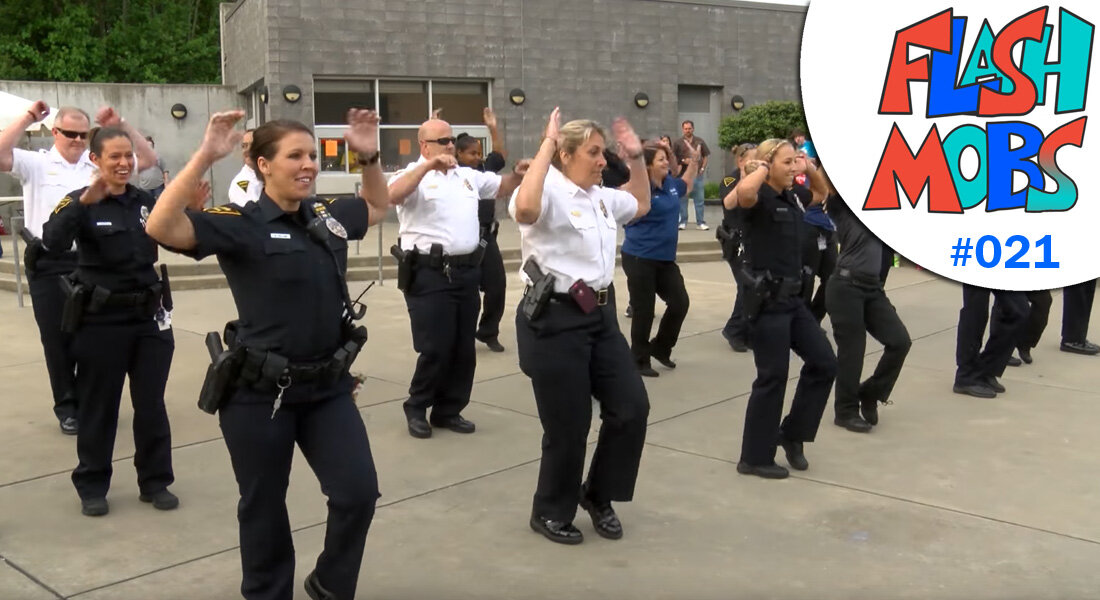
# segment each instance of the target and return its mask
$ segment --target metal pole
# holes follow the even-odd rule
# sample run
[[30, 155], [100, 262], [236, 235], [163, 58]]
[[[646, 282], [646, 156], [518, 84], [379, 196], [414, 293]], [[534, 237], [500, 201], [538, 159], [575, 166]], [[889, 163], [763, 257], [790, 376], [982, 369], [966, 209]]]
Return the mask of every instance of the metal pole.
[[21, 254], [19, 250], [19, 241], [20, 237], [19, 233], [23, 227], [24, 217], [12, 217], [13, 244], [13, 254], [15, 269], [17, 304], [19, 308], [24, 308], [23, 295], [23, 288], [21, 262]]
[[378, 277], [378, 281], [380, 285], [384, 285], [383, 267], [382, 263], [383, 257], [383, 231], [384, 221], [378, 224], [378, 253], [377, 257]]

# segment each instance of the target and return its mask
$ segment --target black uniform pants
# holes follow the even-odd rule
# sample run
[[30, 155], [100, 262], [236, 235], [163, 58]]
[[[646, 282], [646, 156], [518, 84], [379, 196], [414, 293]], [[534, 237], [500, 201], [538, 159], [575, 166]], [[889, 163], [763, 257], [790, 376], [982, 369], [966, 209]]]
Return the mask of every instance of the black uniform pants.
[[[961, 309], [958, 327], [956, 357], [957, 366], [955, 385], [985, 384], [985, 378], [1001, 376], [1025, 326], [1029, 309], [1025, 292], [995, 290], [963, 284], [963, 305]], [[983, 350], [981, 344], [989, 321], [990, 336]], [[989, 298], [991, 291], [994, 297], [992, 315], [989, 309]]]
[[[886, 401], [893, 389], [911, 345], [911, 339], [907, 330], [881, 287], [872, 287], [859, 284], [838, 275], [831, 278], [827, 291], [827, 307], [834, 334], [838, 366], [835, 387], [834, 410], [838, 418], [858, 417], [861, 399]], [[883, 344], [884, 350], [872, 376], [860, 384], [865, 357], [867, 333]]]
[[499, 334], [499, 326], [505, 310], [505, 302], [507, 278], [502, 256], [497, 239], [497, 232], [494, 231], [485, 237], [487, 243], [481, 266], [480, 290], [484, 295], [481, 312], [481, 316], [476, 333], [476, 338], [486, 340], [498, 338]]
[[1050, 290], [1027, 291], [1025, 293], [1030, 306], [1026, 322], [1022, 330], [1020, 339], [1016, 347], [1026, 349], [1036, 348], [1048, 322], [1050, 310], [1052, 303], [1052, 296]]
[[589, 497], [599, 501], [628, 501], [632, 499], [645, 439], [649, 406], [648, 395], [617, 322], [613, 291], [607, 304], [586, 315], [570, 302], [551, 301], [536, 321], [530, 321], [518, 310], [516, 320], [518, 351], [521, 370], [531, 378], [535, 399], [543, 429], [542, 456], [537, 487], [533, 501], [533, 514], [555, 520], [572, 521], [576, 514], [581, 491], [587, 436], [591, 425], [593, 396], [599, 403], [602, 423], [585, 485]]
[[1093, 305], [1097, 280], [1089, 280], [1063, 289], [1063, 309], [1062, 342], [1073, 343], [1081, 343], [1086, 341], [1089, 322]]
[[[757, 374], [747, 406], [740, 461], [756, 466], [772, 464], [780, 435], [791, 441], [812, 442], [815, 438], [837, 370], [837, 359], [824, 333], [801, 298], [793, 297], [764, 307], [750, 328]], [[783, 398], [788, 379], [790, 355], [792, 349], [804, 362], [789, 414], [780, 422], [783, 406]]]
[[409, 391], [410, 397], [403, 403], [406, 416], [424, 417], [428, 408], [432, 408], [433, 417], [440, 419], [457, 415], [469, 404], [476, 364], [475, 331], [480, 305], [478, 286], [481, 277], [479, 267], [452, 268], [450, 279], [440, 270], [422, 266], [417, 269], [409, 290], [404, 293], [411, 323], [413, 345], [419, 356]]
[[748, 338], [748, 324], [743, 313], [743, 306], [744, 286], [738, 273], [736, 264], [734, 260], [729, 260], [728, 263], [734, 276], [736, 286], [735, 299], [733, 310], [723, 329], [723, 336], [728, 340], [733, 340], [735, 339], [747, 342]]
[[34, 275], [27, 274], [34, 317], [38, 327], [53, 397], [55, 415], [59, 420], [77, 416], [76, 369], [76, 361], [72, 353], [73, 335], [61, 331], [61, 323], [66, 297], [60, 285], [60, 274]]
[[241, 592], [245, 600], [292, 600], [295, 564], [292, 534], [285, 501], [295, 444], [300, 448], [328, 500], [328, 514], [324, 548], [316, 564], [316, 574], [322, 586], [341, 600], [354, 598], [366, 539], [379, 495], [377, 477], [365, 427], [350, 394], [342, 394], [315, 402], [283, 404], [272, 419], [274, 394], [268, 394], [265, 401], [256, 402], [257, 392], [241, 391], [219, 411], [219, 421], [231, 459], [240, 494], [238, 509], [243, 577]]
[[149, 494], [163, 490], [174, 481], [171, 459], [171, 434], [164, 402], [164, 393], [174, 350], [172, 330], [159, 331], [156, 322], [150, 318], [139, 321], [104, 323], [85, 322], [75, 334], [73, 350], [77, 363], [78, 418], [80, 425], [77, 441], [78, 465], [72, 474], [72, 480], [81, 499], [103, 498], [107, 494], [112, 474], [112, 460], [123, 384], [128, 375], [133, 409], [134, 460], [140, 493]]
[[[802, 297], [819, 324], [826, 314], [826, 294], [827, 284], [836, 267], [838, 256], [838, 251], [834, 232], [814, 226], [806, 226], [805, 231], [806, 238], [803, 243], [803, 266], [810, 271], [804, 274]], [[821, 280], [816, 292], [814, 292], [815, 277]], [[823, 237], [826, 246], [821, 250], [819, 241]]]
[[[690, 301], [681, 272], [675, 261], [660, 261], [643, 258], [623, 252], [622, 257], [622, 266], [627, 278], [630, 305], [633, 309], [630, 340], [632, 353], [636, 364], [649, 365], [651, 356], [667, 358], [676, 344], [689, 308]], [[650, 333], [655, 315], [655, 301], [657, 296], [667, 303], [655, 337], [650, 341]]]

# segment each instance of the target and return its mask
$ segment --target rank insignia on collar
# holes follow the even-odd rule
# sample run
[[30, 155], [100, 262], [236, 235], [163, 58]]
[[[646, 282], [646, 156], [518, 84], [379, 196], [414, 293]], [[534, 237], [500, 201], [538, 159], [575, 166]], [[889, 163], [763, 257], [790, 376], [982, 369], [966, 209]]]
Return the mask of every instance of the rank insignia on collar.
[[204, 209], [204, 213], [220, 215], [239, 216], [242, 214], [238, 210], [227, 205], [222, 205]]

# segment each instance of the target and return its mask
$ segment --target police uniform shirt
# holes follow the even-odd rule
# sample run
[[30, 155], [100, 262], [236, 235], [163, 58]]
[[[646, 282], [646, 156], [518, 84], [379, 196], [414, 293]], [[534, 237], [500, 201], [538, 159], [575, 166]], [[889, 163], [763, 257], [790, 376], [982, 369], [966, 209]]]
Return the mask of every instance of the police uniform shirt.
[[[466, 167], [455, 167], [444, 173], [434, 169], [425, 175], [414, 192], [407, 197], [403, 204], [397, 206], [401, 246], [403, 250], [410, 251], [415, 247], [420, 253], [427, 253], [433, 244], [441, 244], [444, 254], [463, 255], [474, 252], [480, 242], [479, 203], [481, 198], [495, 197], [499, 190], [502, 176], [489, 172], [482, 172]], [[390, 181], [391, 184], [404, 174], [426, 161], [422, 158], [394, 174]]]
[[774, 277], [801, 278], [802, 260], [803, 216], [798, 201], [790, 190], [777, 191], [765, 182], [759, 189], [757, 203], [751, 208], [737, 207], [744, 225], [746, 249], [752, 269], [756, 271], [769, 270]]
[[[328, 201], [314, 197], [302, 201], [297, 213], [286, 213], [265, 194], [261, 194], [260, 200], [242, 207], [222, 206], [186, 213], [194, 228], [196, 247], [184, 254], [197, 259], [216, 254], [229, 283], [240, 319], [238, 335], [241, 343], [256, 349], [274, 352], [293, 360], [321, 360], [330, 357], [341, 339], [343, 304], [343, 285], [338, 278], [337, 262], [341, 273], [347, 269], [347, 239], [362, 239], [368, 228], [369, 209], [362, 198], [352, 197]], [[337, 222], [319, 231], [329, 231], [327, 242], [337, 257], [336, 263], [321, 242], [310, 236], [304, 226], [317, 217], [315, 205], [319, 205]]]
[[[496, 203], [495, 193], [493, 197], [481, 198], [479, 202], [478, 217], [480, 225], [484, 227], [489, 226], [495, 221]], [[505, 159], [499, 152], [491, 151], [482, 162], [475, 167], [476, 171], [497, 173], [505, 167]]]
[[625, 226], [625, 238], [622, 247], [623, 253], [651, 260], [668, 261], [675, 261], [678, 238], [678, 228], [680, 208], [680, 198], [686, 194], [687, 184], [681, 179], [667, 175], [659, 186], [651, 186], [651, 209], [644, 217], [635, 222]]
[[[721, 182], [719, 194], [719, 199], [723, 201], [736, 186], [741, 178], [741, 172], [740, 168], [735, 167]], [[723, 203], [722, 207], [723, 213], [723, 225], [728, 229], [732, 231], [740, 228], [737, 209], [727, 209]]]
[[20, 180], [23, 189], [25, 228], [36, 237], [42, 238], [44, 225], [59, 202], [71, 191], [89, 185], [92, 176], [98, 169], [89, 157], [89, 152], [85, 151], [74, 165], [62, 157], [54, 146], [49, 149], [36, 152], [13, 148], [13, 161], [11, 173]]
[[159, 281], [154, 266], [157, 259], [157, 243], [145, 233], [146, 221], [156, 201], [148, 192], [128, 184], [123, 194], [108, 196], [98, 203], [85, 206], [78, 201], [86, 188], [73, 191], [60, 200], [44, 227], [43, 242], [47, 248], [69, 248], [74, 241], [78, 242], [78, 265], [76, 276], [82, 283], [103, 287], [113, 292], [124, 292], [144, 289]]
[[878, 278], [881, 274], [883, 254], [883, 244], [857, 218], [839, 195], [833, 193], [826, 201], [829, 217], [836, 223], [837, 235], [840, 245], [840, 252], [837, 263], [837, 270], [845, 269], [863, 276]]
[[[550, 167], [545, 179], [540, 214], [534, 224], [520, 224], [522, 264], [533, 258], [543, 272], [555, 275], [555, 292], [566, 293], [574, 281], [581, 280], [594, 289], [599, 290], [607, 287], [613, 282], [618, 225], [628, 223], [638, 212], [638, 200], [626, 191], [597, 186], [583, 190], [554, 167]], [[514, 220], [517, 189], [513, 194], [509, 206], [509, 211]], [[520, 273], [526, 283], [531, 283], [526, 273]]]
[[264, 185], [259, 180], [251, 167], [244, 165], [241, 170], [233, 179], [228, 189], [228, 202], [242, 206], [251, 201], [258, 201]]

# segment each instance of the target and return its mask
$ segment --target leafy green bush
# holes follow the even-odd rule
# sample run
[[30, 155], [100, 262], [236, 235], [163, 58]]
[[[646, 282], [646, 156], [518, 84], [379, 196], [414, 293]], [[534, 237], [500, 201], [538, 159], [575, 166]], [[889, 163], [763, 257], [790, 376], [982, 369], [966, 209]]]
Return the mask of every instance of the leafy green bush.
[[722, 148], [729, 148], [742, 143], [758, 143], [766, 139], [787, 137], [793, 129], [807, 130], [804, 112], [800, 103], [788, 101], [770, 101], [761, 104], [750, 106], [737, 113], [724, 118], [719, 127], [719, 143]]
[[705, 182], [704, 187], [704, 198], [709, 199], [713, 199], [718, 198], [720, 190], [719, 183], [715, 182]]

